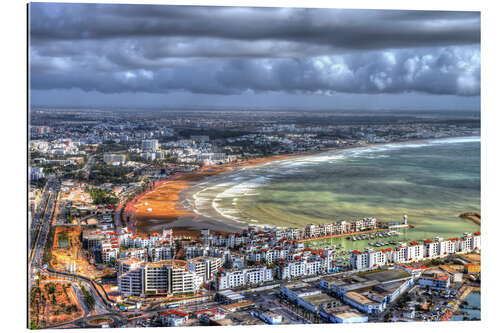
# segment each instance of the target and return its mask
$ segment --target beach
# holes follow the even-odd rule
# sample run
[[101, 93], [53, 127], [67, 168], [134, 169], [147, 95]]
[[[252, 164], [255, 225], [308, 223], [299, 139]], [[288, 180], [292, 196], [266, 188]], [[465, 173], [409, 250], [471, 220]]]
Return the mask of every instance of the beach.
[[[132, 222], [128, 227], [141, 234], [146, 234], [166, 228], [173, 228], [175, 234], [190, 237], [197, 237], [199, 234], [199, 230], [207, 228], [223, 233], [228, 232], [240, 232], [244, 227], [221, 221], [202, 217], [184, 208], [180, 203], [181, 193], [189, 188], [194, 184], [198, 183], [208, 177], [236, 170], [242, 168], [247, 168], [274, 161], [282, 160], [312, 154], [317, 152], [309, 152], [301, 154], [279, 155], [267, 157], [251, 159], [246, 161], [236, 162], [220, 165], [205, 166], [200, 169], [190, 173], [181, 173], [175, 174], [167, 180], [163, 181], [152, 190], [146, 192], [135, 198], [131, 205], [131, 211], [128, 212], [128, 216], [132, 217]], [[323, 150], [316, 153], [325, 152]]]
[[237, 163], [204, 167], [192, 173], [174, 175], [153, 190], [143, 195], [134, 204], [137, 231], [147, 233], [161, 230], [166, 227], [181, 231], [208, 229], [225, 232], [238, 232], [250, 225], [289, 227], [301, 227], [307, 224], [320, 224], [343, 219], [355, 219], [372, 216], [382, 221], [395, 221], [407, 214], [415, 229], [403, 231], [402, 239], [421, 239], [438, 236], [457, 237], [456, 230], [475, 232], [479, 227], [458, 217], [460, 211], [479, 211], [478, 171], [478, 151], [479, 137], [466, 138], [453, 138], [374, 144], [255, 159]]

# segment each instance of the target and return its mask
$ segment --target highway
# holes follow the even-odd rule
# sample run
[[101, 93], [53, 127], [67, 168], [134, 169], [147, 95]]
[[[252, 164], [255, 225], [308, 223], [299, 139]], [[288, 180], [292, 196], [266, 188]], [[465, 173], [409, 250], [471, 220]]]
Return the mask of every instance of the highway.
[[[36, 216], [34, 216], [30, 232], [30, 235], [34, 235], [30, 242], [32, 244], [31, 251], [29, 255], [29, 262], [28, 271], [31, 277], [35, 271], [40, 268], [42, 264], [43, 254], [48, 235], [50, 231], [55, 202], [56, 200], [57, 194], [60, 188], [60, 182], [55, 176], [50, 175], [45, 188], [44, 189], [42, 201], [47, 200], [41, 212], [37, 212]], [[30, 284], [32, 280], [30, 277]]]

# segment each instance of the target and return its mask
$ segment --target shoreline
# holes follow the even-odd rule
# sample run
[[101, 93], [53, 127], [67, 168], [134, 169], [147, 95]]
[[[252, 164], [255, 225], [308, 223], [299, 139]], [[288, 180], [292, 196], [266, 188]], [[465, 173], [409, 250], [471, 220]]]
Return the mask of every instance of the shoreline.
[[229, 232], [237, 232], [247, 227], [247, 224], [232, 223], [226, 220], [218, 220], [204, 217], [186, 209], [181, 204], [181, 194], [208, 177], [215, 175], [236, 171], [242, 168], [258, 166], [270, 162], [290, 159], [342, 150], [397, 144], [403, 144], [448, 139], [474, 137], [478, 136], [455, 136], [453, 137], [433, 138], [403, 141], [361, 144], [345, 147], [325, 148], [313, 151], [307, 151], [291, 154], [262, 157], [219, 165], [208, 165], [189, 173], [176, 173], [168, 179], [160, 181], [157, 186], [133, 199], [127, 206], [125, 216], [130, 218], [127, 225], [130, 229], [142, 234], [147, 234], [165, 228], [172, 228], [175, 234], [188, 234], [192, 236], [199, 234], [199, 230], [207, 228], [214, 231]]

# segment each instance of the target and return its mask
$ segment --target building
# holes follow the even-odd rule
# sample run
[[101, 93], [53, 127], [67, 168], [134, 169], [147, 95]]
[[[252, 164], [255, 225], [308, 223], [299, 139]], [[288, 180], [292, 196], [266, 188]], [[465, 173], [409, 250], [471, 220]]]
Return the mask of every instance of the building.
[[420, 287], [425, 288], [429, 288], [435, 290], [447, 290], [450, 286], [451, 278], [449, 274], [442, 271], [438, 269], [430, 269], [425, 271], [424, 271], [418, 281]]
[[155, 152], [159, 149], [158, 140], [154, 139], [152, 140], [142, 140], [142, 144], [141, 147], [143, 152]]
[[144, 283], [143, 272], [142, 268], [137, 268], [127, 272], [123, 274], [118, 277], [118, 289], [120, 294], [125, 297], [134, 296], [139, 296], [143, 295], [144, 287]]
[[277, 314], [270, 311], [258, 312], [260, 311], [252, 311], [252, 315], [253, 315], [260, 319], [268, 324], [272, 325], [281, 324], [283, 319], [282, 316]]
[[168, 311], [159, 313], [159, 317], [158, 318], [162, 325], [162, 326], [166, 326], [171, 327], [181, 326], [185, 324], [189, 317], [190, 316], [186, 313], [176, 310], [170, 310]]
[[377, 314], [382, 312], [385, 308], [385, 304], [372, 300], [365, 296], [356, 292], [352, 291], [347, 293], [342, 297], [344, 302], [365, 313], [372, 314]]
[[[120, 271], [118, 278], [118, 284], [120, 292], [125, 296], [135, 295], [162, 294], [175, 295], [196, 293], [199, 289], [202, 282], [203, 278], [192, 272], [187, 271], [186, 264], [178, 260], [168, 260], [154, 263], [134, 263], [131, 268], [129, 263], [119, 263]], [[140, 287], [141, 289], [140, 293], [138, 292]], [[132, 270], [126, 270], [132, 268]]]
[[43, 168], [34, 167], [30, 167], [29, 172], [30, 170], [30, 180], [38, 180], [46, 177], [43, 171]]
[[[277, 266], [277, 275], [278, 279], [286, 280], [296, 278], [308, 276], [320, 274], [318, 273], [325, 271], [323, 268], [320, 260], [316, 260], [296, 259], [297, 260], [280, 262]], [[294, 258], [297, 257], [292, 254], [289, 254]]]
[[120, 165], [125, 163], [126, 159], [126, 155], [122, 154], [105, 154], [104, 153], [103, 158], [104, 163], [115, 165]]
[[337, 323], [364, 323], [368, 322], [368, 316], [362, 314], [358, 312], [350, 311], [346, 311], [344, 312], [335, 312], [331, 313], [331, 321]]
[[357, 270], [361, 270], [386, 265], [388, 262], [388, 254], [386, 250], [375, 251], [371, 249], [366, 249], [364, 253], [356, 250], [352, 251], [351, 256], [351, 265], [352, 269]]
[[225, 291], [220, 291], [216, 293], [215, 298], [215, 300], [222, 303], [223, 304], [232, 304], [241, 302], [245, 299], [242, 295], [235, 292], [231, 290], [223, 290]]
[[215, 276], [219, 269], [222, 265], [222, 259], [214, 257], [203, 256], [192, 259], [187, 260], [187, 267], [188, 271], [194, 272], [198, 275], [203, 277], [203, 282], [211, 281]]
[[479, 264], [467, 263], [465, 264], [464, 265], [465, 271], [467, 274], [474, 273], [480, 273], [481, 269]]
[[258, 266], [260, 267], [255, 267], [239, 269], [226, 270], [220, 269], [216, 276], [215, 281], [218, 290], [230, 288], [234, 288], [243, 286], [248, 285], [256, 285], [274, 280], [273, 275], [272, 269], [264, 266]]

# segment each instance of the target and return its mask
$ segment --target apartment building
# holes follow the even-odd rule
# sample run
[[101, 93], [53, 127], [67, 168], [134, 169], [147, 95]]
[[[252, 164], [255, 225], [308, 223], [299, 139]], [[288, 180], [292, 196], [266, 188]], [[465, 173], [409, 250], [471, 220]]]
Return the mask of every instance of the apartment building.
[[230, 288], [234, 288], [243, 286], [251, 284], [258, 284], [266, 282], [273, 281], [273, 273], [272, 269], [264, 266], [259, 266], [261, 267], [256, 267], [240, 269], [226, 270], [220, 270], [215, 279], [216, 285], [218, 290]]
[[187, 271], [185, 263], [178, 261], [170, 260], [152, 263], [138, 262], [128, 257], [127, 259], [119, 263], [119, 271], [118, 282], [119, 290], [124, 296], [154, 294], [171, 294], [176, 295], [190, 293], [196, 293], [202, 284], [203, 278], [195, 273]]
[[218, 270], [222, 265], [222, 259], [214, 257], [202, 256], [204, 257], [198, 257], [187, 261], [187, 267], [188, 271], [193, 272], [202, 277], [204, 282], [212, 280]]

